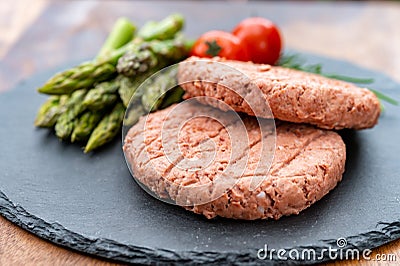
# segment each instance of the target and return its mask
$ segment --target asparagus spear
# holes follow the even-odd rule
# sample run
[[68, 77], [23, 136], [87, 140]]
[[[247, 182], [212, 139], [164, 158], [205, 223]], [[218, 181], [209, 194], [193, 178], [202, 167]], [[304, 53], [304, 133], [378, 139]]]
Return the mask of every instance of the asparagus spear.
[[97, 58], [102, 58], [100, 57], [106, 56], [113, 51], [121, 47], [132, 40], [134, 34], [136, 30], [136, 26], [127, 18], [121, 17], [115, 23], [111, 31], [102, 47], [98, 53]]
[[139, 75], [148, 71], [157, 65], [158, 61], [157, 57], [153, 53], [147, 49], [143, 50], [139, 49], [135, 51], [130, 51], [123, 55], [119, 60], [117, 66], [117, 72], [127, 77], [134, 77]]
[[95, 111], [101, 110], [111, 105], [117, 101], [118, 97], [117, 93], [120, 86], [117, 78], [112, 80], [108, 81], [97, 84], [93, 89], [89, 90], [83, 102], [83, 105], [90, 110]]
[[179, 87], [171, 88], [176, 85], [176, 80], [177, 68], [173, 67], [167, 69], [162, 73], [158, 75], [153, 79], [147, 81], [149, 86], [144, 86], [142, 92], [135, 92], [135, 98], [131, 99], [131, 103], [129, 107], [126, 112], [125, 116], [124, 125], [130, 127], [137, 123], [140, 117], [150, 110], [154, 110], [168, 106], [173, 103], [178, 102], [182, 99], [183, 89]]
[[68, 97], [67, 95], [64, 95], [60, 96], [53, 96], [49, 97], [47, 101], [41, 106], [39, 110], [36, 118], [34, 124], [38, 127], [45, 127], [50, 128], [54, 126], [59, 116], [62, 112], [64, 108], [63, 107]]
[[156, 40], [143, 44], [139, 50], [128, 52], [120, 58], [117, 65], [117, 69], [119, 73], [129, 77], [137, 76], [152, 69], [154, 70], [158, 70], [172, 63], [182, 60], [188, 54], [187, 46], [184, 40], [181, 36], [178, 36], [174, 39], [162, 41]]
[[147, 41], [156, 39], [160, 40], [164, 40], [173, 38], [178, 30], [175, 29], [182, 29], [184, 24], [184, 17], [180, 14], [173, 14], [158, 22], [151, 21], [147, 23], [139, 30], [138, 35], [140, 37]]
[[164, 70], [150, 81], [149, 82], [148, 86], [146, 86], [144, 93], [141, 99], [142, 104], [145, 110], [149, 111], [153, 111], [158, 109], [162, 102], [165, 96], [165, 93], [176, 85], [176, 81], [177, 69], [176, 67], [171, 67]]
[[[59, 94], [68, 94], [78, 89], [91, 87], [97, 82], [104, 81], [111, 78], [116, 75], [116, 69], [115, 67], [120, 57], [129, 51], [136, 51], [140, 45], [145, 41], [139, 37], [118, 49], [108, 53], [100, 58], [87, 62], [65, 71], [58, 73], [37, 90], [41, 93], [58, 95]], [[173, 32], [174, 34], [182, 28], [182, 24], [178, 23], [171, 23], [166, 19], [166, 25], [159, 25], [160, 29], [162, 29], [166, 32], [170, 33]], [[163, 32], [157, 31], [153, 34], [160, 34], [161, 37]], [[156, 39], [158, 35], [154, 35], [153, 38]], [[176, 19], [176, 16], [171, 17], [171, 19]]]
[[85, 90], [79, 90], [74, 92], [65, 104], [66, 111], [61, 114], [57, 120], [55, 126], [55, 130], [56, 136], [63, 140], [69, 139], [71, 135], [74, 128], [75, 122], [75, 118], [84, 110], [83, 101], [87, 91]]
[[93, 130], [101, 119], [103, 114], [99, 112], [95, 112], [87, 111], [81, 115], [77, 121], [74, 129], [71, 136], [71, 142], [80, 141], [80, 142], [88, 140]]
[[84, 150], [85, 154], [99, 147], [112, 140], [118, 133], [121, 127], [125, 112], [125, 106], [121, 103], [117, 103], [116, 105], [110, 113], [104, 117], [96, 127], [92, 133]]
[[130, 78], [120, 75], [118, 78], [120, 82], [120, 87], [118, 91], [120, 97], [125, 107], [127, 107], [133, 96], [137, 99], [141, 99], [142, 93], [136, 92], [137, 88], [150, 76], [154, 73], [154, 71], [150, 71], [146, 73], [141, 75], [140, 75], [135, 78]]
[[[112, 51], [124, 45], [132, 39], [134, 32], [136, 28], [130, 21], [125, 18], [120, 18], [115, 23], [112, 30], [99, 53], [97, 57], [101, 57], [106, 55]], [[67, 94], [62, 96], [54, 96], [50, 97], [48, 101], [45, 102], [39, 110], [38, 114], [35, 121], [35, 125], [41, 127], [53, 127], [55, 124], [60, 114], [64, 111], [65, 108], [62, 108], [68, 98]]]
[[[129, 109], [126, 110], [126, 112], [124, 122], [124, 126], [129, 127], [130, 127], [136, 124], [141, 116], [143, 116], [146, 112], [146, 111], [140, 102], [136, 102], [136, 104], [132, 104]], [[172, 104], [181, 101], [184, 93], [183, 89], [179, 87], [175, 87], [175, 88], [170, 90], [165, 96], [161, 106], [160, 105], [160, 109], [167, 107]]]
[[174, 103], [180, 102], [185, 92], [182, 88], [178, 86], [168, 91], [160, 107], [160, 109], [163, 109], [169, 106]]
[[124, 126], [129, 127], [130, 127], [136, 124], [141, 116], [145, 114], [146, 112], [141, 104], [138, 101], [138, 103], [131, 106], [130, 107], [126, 112], [124, 122]]

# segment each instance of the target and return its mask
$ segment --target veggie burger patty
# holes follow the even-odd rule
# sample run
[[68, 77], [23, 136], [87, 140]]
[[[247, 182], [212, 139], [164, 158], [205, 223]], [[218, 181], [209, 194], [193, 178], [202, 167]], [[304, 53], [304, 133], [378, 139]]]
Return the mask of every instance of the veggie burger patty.
[[[276, 135], [270, 119], [259, 119], [245, 115], [238, 121], [232, 117], [235, 112], [226, 112], [192, 101], [184, 105], [174, 105], [141, 118], [138, 123], [131, 128], [125, 138], [124, 149], [127, 160], [133, 174], [141, 183], [161, 198], [169, 198], [191, 211], [212, 218], [216, 216], [247, 220], [273, 218], [277, 219], [285, 215], [297, 214], [324, 196], [341, 180], [344, 168], [346, 154], [345, 145], [340, 137], [336, 132], [315, 128], [314, 126], [276, 121]], [[220, 186], [227, 180], [233, 181], [229, 187]], [[196, 116], [199, 112], [203, 114], [212, 113], [212, 116]], [[185, 160], [190, 167], [186, 167], [181, 163]], [[256, 186], [250, 186], [256, 180]], [[261, 145], [266, 144], [267, 150]], [[173, 112], [179, 106], [179, 111]]]
[[[260, 89], [272, 112], [274, 118], [290, 122], [311, 124], [324, 129], [339, 129], [348, 128], [361, 129], [373, 127], [377, 122], [380, 112], [380, 102], [373, 92], [364, 88], [359, 88], [352, 84], [337, 80], [327, 78], [314, 74], [281, 67], [228, 60], [218, 58], [208, 59], [204, 58], [190, 57], [180, 66], [178, 76], [179, 82], [186, 93], [184, 97], [189, 98], [199, 96], [208, 96], [200, 101], [215, 107], [220, 107], [215, 101], [211, 102], [207, 99], [214, 98], [223, 101], [236, 111], [254, 115], [252, 107], [257, 105], [260, 97], [245, 97], [254, 90], [248, 83], [256, 84]], [[227, 67], [219, 67], [220, 63], [236, 70], [227, 72]], [[255, 115], [270, 118], [270, 112]], [[235, 75], [239, 71], [245, 75]], [[221, 82], [225, 86], [218, 86]], [[243, 76], [248, 77], [246, 81]]]

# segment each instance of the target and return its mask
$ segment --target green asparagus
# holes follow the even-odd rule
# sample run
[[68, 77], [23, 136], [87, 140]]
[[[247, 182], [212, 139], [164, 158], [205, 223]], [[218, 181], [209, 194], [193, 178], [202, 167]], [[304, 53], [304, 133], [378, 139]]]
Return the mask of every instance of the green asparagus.
[[110, 141], [117, 135], [121, 128], [125, 112], [125, 106], [121, 103], [117, 103], [116, 105], [110, 113], [104, 117], [96, 127], [92, 133], [84, 150], [85, 154], [101, 146]]
[[101, 82], [113, 77], [115, 75], [116, 69], [112, 61], [89, 61], [82, 64], [66, 71], [58, 73], [49, 80], [38, 90], [41, 93], [57, 95], [62, 94], [69, 94], [76, 90], [91, 87], [96, 82]]
[[117, 71], [121, 74], [127, 77], [134, 77], [146, 72], [156, 66], [159, 60], [157, 58], [151, 51], [147, 50], [138, 50], [136, 51], [131, 51], [123, 55], [119, 60], [117, 66]]
[[118, 91], [120, 97], [125, 107], [127, 107], [133, 96], [137, 99], [141, 98], [142, 94], [136, 93], [137, 88], [150, 76], [155, 72], [153, 71], [149, 71], [149, 72], [136, 77], [137, 78], [130, 78], [120, 75], [118, 78], [120, 82], [120, 87]]
[[160, 107], [160, 109], [163, 109], [171, 105], [172, 104], [177, 103], [181, 101], [185, 91], [179, 86], [168, 91], [164, 98], [164, 99]]
[[158, 109], [162, 102], [164, 98], [166, 93], [171, 89], [176, 86], [177, 82], [176, 79], [177, 71], [177, 67], [171, 67], [164, 70], [160, 73], [150, 80], [146, 81], [144, 85], [143, 89], [145, 89], [141, 99], [142, 105], [146, 111], [153, 111]]
[[116, 78], [112, 80], [103, 82], [96, 85], [93, 89], [89, 90], [83, 102], [83, 105], [90, 110], [95, 111], [101, 110], [111, 105], [117, 101], [118, 97], [119, 82]]
[[[37, 90], [41, 93], [58, 95], [59, 94], [69, 94], [76, 90], [84, 88], [88, 88], [99, 82], [109, 79], [116, 75], [116, 64], [121, 56], [130, 51], [137, 51], [139, 46], [145, 42], [143, 38], [138, 37], [127, 44], [116, 50], [109, 52], [105, 55], [92, 61], [87, 62], [65, 71], [57, 74], [49, 80], [40, 88]], [[177, 33], [182, 28], [182, 24], [178, 23], [171, 23], [166, 18], [164, 21], [165, 25], [158, 25], [164, 32], [158, 31], [154, 32], [154, 34], [159, 34], [163, 37], [163, 33]], [[157, 39], [158, 35], [154, 35], [152, 39]], [[176, 16], [171, 16], [171, 20], [176, 19]]]
[[121, 47], [129, 42], [133, 39], [134, 34], [136, 30], [136, 26], [128, 19], [123, 17], [117, 20], [114, 25], [111, 31], [96, 58], [100, 58], [106, 56], [113, 51]]
[[55, 126], [55, 130], [56, 136], [63, 140], [68, 140], [73, 132], [74, 126], [76, 121], [75, 121], [79, 114], [84, 110], [83, 101], [87, 91], [83, 89], [84, 90], [79, 90], [74, 92], [65, 104], [66, 111], [61, 114], [57, 120]]
[[139, 119], [143, 115], [149, 111], [154, 110], [168, 106], [173, 103], [179, 102], [182, 99], [183, 91], [181, 87], [175, 87], [176, 81], [177, 67], [172, 67], [165, 70], [153, 78], [149, 79], [140, 87], [140, 91], [136, 91], [127, 110], [125, 115], [124, 126], [129, 127], [133, 126]]
[[131, 105], [129, 109], [126, 110], [126, 112], [124, 120], [124, 126], [128, 127], [129, 128], [137, 123], [140, 117], [144, 115], [146, 112], [140, 102], [136, 103], [138, 104]]
[[[112, 30], [99, 53], [97, 57], [99, 58], [106, 55], [112, 51], [119, 48], [124, 45], [132, 39], [134, 32], [136, 28], [130, 21], [125, 18], [120, 18], [115, 23]], [[63, 95], [61, 96], [51, 96], [48, 101], [43, 104], [39, 111], [35, 121], [35, 125], [39, 127], [53, 127], [55, 124], [60, 114], [64, 112], [66, 108], [63, 106], [68, 98], [68, 95]]]
[[153, 39], [163, 40], [170, 39], [174, 37], [177, 31], [179, 31], [184, 25], [184, 17], [180, 14], [173, 14], [158, 22], [151, 21], [145, 24], [138, 32], [138, 36], [142, 38], [146, 41], [155, 40]]
[[71, 138], [71, 142], [76, 142], [76, 141], [80, 142], [87, 141], [89, 138], [93, 130], [101, 119], [103, 114], [100, 112], [96, 112], [86, 111], [86, 112], [82, 114], [76, 122], [75, 127], [72, 133]]
[[[121, 128], [125, 113], [125, 109], [132, 97], [135, 102], [127, 113], [126, 120], [133, 124], [148, 110], [159, 108], [161, 104], [165, 104], [166, 100], [162, 101], [170, 83], [176, 77], [166, 75], [162, 78], [155, 78], [154, 82], [149, 86], [137, 91], [138, 87], [157, 71], [184, 58], [189, 50], [188, 44], [179, 33], [183, 25], [183, 17], [176, 14], [170, 16], [159, 22], [151, 22], [142, 27], [137, 36], [133, 38], [135, 27], [126, 19], [119, 19], [97, 57], [91, 61], [85, 62], [75, 67], [55, 75], [39, 89], [39, 92], [52, 95], [49, 99], [40, 109], [34, 125], [45, 127], [54, 127], [57, 136], [61, 139], [73, 142], [86, 142], [85, 153], [92, 151], [112, 140]], [[122, 65], [129, 78], [119, 74], [117, 70], [117, 64]], [[172, 91], [167, 93], [168, 97], [176, 97], [170, 101], [174, 102], [181, 98]], [[160, 94], [161, 98], [157, 99]]]
[[59, 116], [62, 112], [64, 108], [63, 107], [68, 97], [67, 95], [64, 95], [60, 96], [53, 96], [49, 97], [47, 101], [41, 106], [39, 110], [36, 118], [34, 124], [38, 127], [45, 127], [50, 128], [54, 126]]
[[143, 44], [139, 50], [128, 52], [120, 58], [117, 65], [117, 69], [119, 73], [129, 77], [134, 77], [139, 75], [152, 69], [157, 70], [161, 69], [166, 66], [181, 60], [187, 56], [188, 51], [184, 39], [180, 36], [178, 36], [174, 39], [162, 41], [156, 40]]

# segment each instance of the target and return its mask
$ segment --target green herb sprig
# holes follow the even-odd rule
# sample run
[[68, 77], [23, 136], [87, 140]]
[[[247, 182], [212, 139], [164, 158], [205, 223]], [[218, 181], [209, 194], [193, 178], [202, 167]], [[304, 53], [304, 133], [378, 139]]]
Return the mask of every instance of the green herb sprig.
[[[364, 78], [352, 77], [339, 74], [332, 74], [323, 72], [322, 68], [322, 64], [307, 64], [305, 60], [298, 54], [285, 54], [281, 56], [278, 65], [284, 67], [303, 71], [318, 74], [330, 78], [358, 84], [370, 84], [374, 82], [374, 79], [370, 78]], [[374, 89], [368, 88], [371, 91], [376, 95], [381, 102], [382, 108], [382, 100], [390, 104], [398, 106], [400, 102]]]

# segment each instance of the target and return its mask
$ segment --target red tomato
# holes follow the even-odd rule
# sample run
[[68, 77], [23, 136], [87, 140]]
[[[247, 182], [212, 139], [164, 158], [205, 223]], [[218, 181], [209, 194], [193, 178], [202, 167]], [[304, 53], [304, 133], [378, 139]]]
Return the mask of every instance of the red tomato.
[[212, 57], [216, 56], [223, 57], [227, 59], [246, 61], [250, 60], [247, 54], [247, 50], [242, 47], [240, 39], [232, 34], [227, 32], [214, 30], [204, 33], [195, 43], [191, 51], [191, 55], [201, 57]]
[[246, 19], [239, 23], [233, 31], [233, 34], [241, 40], [242, 44], [247, 50], [250, 60], [257, 63], [275, 64], [279, 58], [281, 52], [282, 44], [281, 36], [279, 30], [276, 25], [267, 19], [258, 17]]

